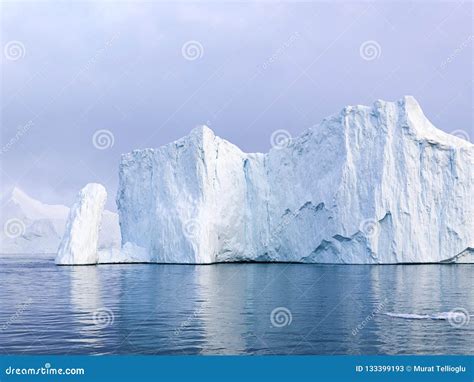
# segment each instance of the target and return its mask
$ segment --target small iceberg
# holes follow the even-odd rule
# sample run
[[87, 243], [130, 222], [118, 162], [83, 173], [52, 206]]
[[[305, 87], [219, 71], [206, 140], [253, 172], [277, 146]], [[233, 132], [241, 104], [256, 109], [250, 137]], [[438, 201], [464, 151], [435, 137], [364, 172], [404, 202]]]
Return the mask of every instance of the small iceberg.
[[447, 320], [455, 322], [464, 321], [469, 322], [470, 317], [473, 317], [474, 315], [470, 315], [466, 310], [462, 309], [457, 309], [452, 311], [446, 312], [442, 312], [430, 314], [423, 314], [401, 313], [385, 312], [382, 314], [392, 317], [397, 318], [417, 320]]

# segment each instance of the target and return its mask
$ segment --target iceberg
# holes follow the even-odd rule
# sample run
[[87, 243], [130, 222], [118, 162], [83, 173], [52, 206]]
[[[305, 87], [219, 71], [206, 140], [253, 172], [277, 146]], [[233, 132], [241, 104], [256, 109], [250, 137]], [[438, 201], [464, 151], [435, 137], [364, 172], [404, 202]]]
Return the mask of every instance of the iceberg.
[[89, 183], [78, 193], [76, 202], [72, 207], [69, 214], [64, 235], [60, 244], [56, 260], [56, 264], [63, 265], [83, 265], [96, 264], [98, 261], [98, 251], [99, 233], [102, 219], [102, 215], [107, 198], [107, 194], [105, 189], [102, 185], [94, 183]]
[[[306, 131], [300, 136], [277, 145], [267, 153], [244, 153], [236, 146], [217, 136], [206, 126], [195, 128], [188, 136], [156, 149], [141, 149], [122, 155], [119, 172], [117, 199], [123, 246], [128, 250], [115, 255], [123, 262], [133, 262], [137, 258], [143, 262], [205, 264], [220, 262], [250, 261], [367, 264], [465, 262], [474, 262], [474, 227], [472, 199], [474, 144], [435, 128], [425, 116], [415, 98], [408, 96], [396, 102], [377, 101], [371, 106], [349, 106]], [[113, 263], [114, 255], [109, 252], [103, 257]], [[133, 248], [137, 248], [139, 254], [132, 257]]]

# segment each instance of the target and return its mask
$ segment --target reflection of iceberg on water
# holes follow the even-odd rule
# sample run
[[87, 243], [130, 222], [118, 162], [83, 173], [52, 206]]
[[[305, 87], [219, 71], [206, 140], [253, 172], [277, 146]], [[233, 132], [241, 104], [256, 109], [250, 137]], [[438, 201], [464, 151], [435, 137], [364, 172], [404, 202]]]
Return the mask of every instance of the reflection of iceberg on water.
[[107, 326], [113, 323], [114, 318], [112, 310], [103, 306], [101, 292], [103, 289], [100, 283], [100, 268], [87, 266], [89, 267], [70, 267], [71, 277], [70, 302], [74, 311], [73, 318], [74, 322], [71, 324], [77, 327], [78, 338], [73, 340], [77, 342], [87, 344], [87, 346], [95, 345], [96, 346], [101, 343], [101, 331]]
[[244, 314], [246, 302], [246, 288], [238, 289], [233, 288], [232, 278], [237, 269], [233, 267], [211, 266], [198, 268], [198, 280], [201, 303], [198, 316], [202, 324], [204, 335], [206, 340], [202, 350], [202, 354], [217, 354], [221, 353], [232, 354], [238, 354], [245, 353], [247, 347], [245, 339], [238, 333], [242, 333], [242, 327], [247, 326]]

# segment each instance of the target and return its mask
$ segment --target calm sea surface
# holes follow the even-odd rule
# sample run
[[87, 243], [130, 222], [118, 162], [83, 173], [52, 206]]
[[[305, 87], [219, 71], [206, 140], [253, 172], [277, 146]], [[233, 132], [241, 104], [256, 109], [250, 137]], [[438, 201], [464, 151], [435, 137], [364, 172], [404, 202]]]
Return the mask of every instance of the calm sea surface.
[[[109, 265], [78, 267], [56, 267], [51, 255], [0, 255], [0, 354], [474, 354], [474, 317], [468, 316], [474, 314], [474, 265], [398, 265], [390, 266], [270, 264], [225, 264], [201, 266], [181, 265]], [[445, 314], [451, 311], [459, 312], [453, 315]]]

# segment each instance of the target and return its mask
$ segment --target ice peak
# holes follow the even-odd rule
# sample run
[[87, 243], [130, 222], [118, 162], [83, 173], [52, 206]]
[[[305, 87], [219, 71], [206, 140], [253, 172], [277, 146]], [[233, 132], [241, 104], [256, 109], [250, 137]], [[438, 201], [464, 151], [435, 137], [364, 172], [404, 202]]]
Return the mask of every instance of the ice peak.
[[101, 184], [97, 183], [89, 183], [79, 191], [83, 194], [98, 193], [102, 193], [100, 194], [106, 193], [105, 187]]
[[401, 102], [405, 105], [407, 105], [410, 107], [417, 108], [421, 109], [421, 108], [418, 102], [414, 96], [410, 95], [406, 95], [402, 97], [399, 102]]
[[11, 193], [11, 199], [16, 200], [29, 199], [31, 200], [32, 198], [19, 188], [15, 186], [12, 190]]
[[[410, 133], [418, 140], [423, 140], [431, 143], [443, 145], [447, 147], [472, 147], [472, 143], [445, 132], [434, 126], [425, 115], [420, 105], [414, 96], [406, 95], [397, 101], [393, 101], [377, 100], [373, 103], [372, 107], [363, 105], [347, 106], [342, 110], [340, 114], [336, 119], [346, 116], [352, 113], [363, 115], [367, 115], [371, 113], [375, 115], [383, 115], [388, 118], [396, 109], [399, 119], [398, 124], [409, 129]], [[327, 120], [331, 119], [331, 117], [324, 119]]]
[[24, 206], [28, 206], [32, 207], [36, 209], [40, 208], [44, 205], [42, 203], [28, 195], [28, 194], [19, 188], [15, 186], [12, 190], [9, 196], [9, 200], [19, 205]]
[[191, 131], [197, 132], [195, 133], [200, 133], [204, 134], [206, 133], [210, 133], [214, 134], [213, 130], [206, 125], [198, 125]]
[[406, 95], [398, 101], [398, 104], [401, 109], [406, 113], [404, 114], [417, 118], [426, 118], [419, 103], [418, 102], [413, 96]]
[[212, 129], [205, 125], [199, 125], [192, 129], [189, 135], [189, 136], [198, 138], [199, 140], [203, 139], [207, 137], [212, 137], [216, 136]]
[[46, 204], [30, 196], [18, 187], [14, 186], [11, 191], [5, 194], [2, 199], [2, 207], [6, 208], [10, 207], [21, 210], [22, 214], [30, 219], [61, 219], [68, 215], [68, 207], [61, 205], [52, 205]]
[[474, 146], [469, 141], [459, 138], [456, 136], [448, 133], [435, 127], [425, 115], [420, 105], [413, 96], [405, 96], [397, 102], [403, 110], [408, 126], [416, 135], [418, 139], [429, 141], [430, 143], [443, 145], [451, 147], [464, 147], [468, 148]]

